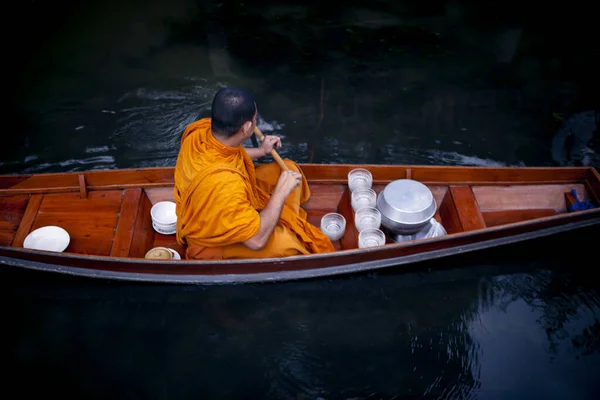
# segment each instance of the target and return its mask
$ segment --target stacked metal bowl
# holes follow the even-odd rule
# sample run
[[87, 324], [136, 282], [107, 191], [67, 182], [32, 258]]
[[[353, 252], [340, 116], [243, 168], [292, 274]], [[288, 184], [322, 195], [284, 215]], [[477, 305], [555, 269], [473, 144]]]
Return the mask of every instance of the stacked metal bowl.
[[430, 189], [425, 185], [417, 181], [409, 179], [400, 179], [391, 182], [380, 192], [377, 198], [377, 207], [381, 213], [381, 223], [392, 235], [411, 235], [418, 232], [427, 226], [436, 213], [437, 205], [434, 197]]

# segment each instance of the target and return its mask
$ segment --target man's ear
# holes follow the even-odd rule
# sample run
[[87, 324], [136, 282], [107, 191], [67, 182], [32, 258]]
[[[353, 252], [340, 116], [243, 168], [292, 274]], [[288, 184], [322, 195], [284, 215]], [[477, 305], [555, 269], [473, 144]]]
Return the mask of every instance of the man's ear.
[[248, 137], [252, 135], [253, 131], [253, 125], [252, 121], [247, 121], [243, 124], [242, 129], [245, 135], [246, 136]]

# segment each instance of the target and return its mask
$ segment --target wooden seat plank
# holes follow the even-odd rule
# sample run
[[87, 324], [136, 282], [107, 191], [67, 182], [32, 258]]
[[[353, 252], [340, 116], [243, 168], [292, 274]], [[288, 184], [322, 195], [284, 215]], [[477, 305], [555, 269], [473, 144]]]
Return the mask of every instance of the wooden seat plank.
[[22, 219], [16, 232], [12, 243], [12, 247], [22, 247], [25, 239], [30, 232], [33, 226], [36, 217], [44, 196], [43, 194], [32, 194], [28, 202], [27, 206]]
[[488, 211], [482, 213], [487, 227], [502, 225], [517, 222], [557, 215], [556, 210], [550, 208], [546, 209], [524, 209], [508, 210]]
[[129, 256], [129, 252], [131, 247], [138, 210], [142, 196], [142, 189], [126, 189], [124, 192], [123, 200], [120, 211], [111, 252], [111, 256], [121, 257], [125, 257]]
[[355, 226], [354, 219], [354, 212], [351, 203], [351, 191], [347, 188], [346, 188], [339, 203], [337, 212], [341, 214], [346, 220], [346, 227], [344, 235], [340, 240], [340, 244], [342, 249], [354, 249], [358, 248], [358, 232]]
[[478, 205], [477, 200], [470, 186], [451, 186], [449, 190], [453, 198], [456, 209], [463, 231], [469, 231], [486, 228], [486, 224]]

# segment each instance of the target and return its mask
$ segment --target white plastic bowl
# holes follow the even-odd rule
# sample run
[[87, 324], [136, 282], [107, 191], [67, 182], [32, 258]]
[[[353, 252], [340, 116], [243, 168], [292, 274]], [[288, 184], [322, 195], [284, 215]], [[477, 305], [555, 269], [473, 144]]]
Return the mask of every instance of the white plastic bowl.
[[351, 191], [361, 188], [368, 188], [368, 189], [372, 188], [373, 178], [371, 172], [366, 169], [362, 168], [355, 168], [348, 173], [348, 186]]
[[153, 222], [157, 224], [162, 227], [167, 226], [172, 226], [177, 223], [176, 206], [175, 202], [169, 201], [160, 201], [153, 205], [150, 212]]
[[27, 249], [31, 249], [58, 252], [63, 252], [68, 246], [70, 242], [70, 236], [66, 230], [58, 226], [44, 226], [33, 231], [26, 237], [23, 243], [23, 247]]
[[355, 225], [356, 229], [360, 232], [366, 229], [379, 229], [381, 224], [381, 213], [377, 208], [373, 207], [362, 207], [356, 211], [354, 219], [355, 219]]
[[381, 246], [385, 244], [385, 234], [379, 229], [375, 228], [363, 229], [359, 234], [358, 240], [359, 248], [365, 248], [372, 247]]
[[164, 235], [168, 235], [175, 234], [176, 232], [176, 224], [160, 224], [153, 221], [152, 224], [154, 230], [159, 233]]
[[341, 239], [345, 233], [346, 225], [346, 221], [342, 214], [336, 213], [328, 213], [322, 217], [320, 227], [321, 231], [332, 241], [336, 241]]

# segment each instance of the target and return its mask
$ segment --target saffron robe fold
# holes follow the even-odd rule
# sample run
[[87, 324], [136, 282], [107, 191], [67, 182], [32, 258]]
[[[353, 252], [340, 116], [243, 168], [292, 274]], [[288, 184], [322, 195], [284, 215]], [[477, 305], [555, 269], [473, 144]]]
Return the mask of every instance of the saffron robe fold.
[[175, 169], [175, 183], [174, 194], [176, 202], [177, 224], [177, 242], [186, 248], [186, 259], [225, 259], [281, 257], [302, 254], [331, 252], [335, 250], [329, 238], [316, 227], [308, 222], [306, 211], [299, 206], [310, 198], [310, 190], [306, 179], [299, 166], [291, 160], [284, 160], [288, 167], [302, 174], [302, 184], [289, 195], [284, 206], [278, 223], [263, 249], [255, 251], [242, 244], [258, 233], [260, 228], [260, 211], [265, 207], [278, 180], [281, 170], [277, 164], [272, 163], [256, 167], [242, 145], [234, 148], [223, 145], [212, 135], [210, 118], [204, 118], [189, 125], [183, 133], [180, 150]]

